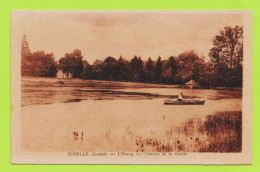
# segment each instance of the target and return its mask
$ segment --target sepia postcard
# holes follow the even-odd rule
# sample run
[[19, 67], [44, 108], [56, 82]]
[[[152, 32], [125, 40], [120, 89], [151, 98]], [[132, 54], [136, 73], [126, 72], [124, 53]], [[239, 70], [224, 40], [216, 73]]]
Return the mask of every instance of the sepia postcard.
[[252, 164], [252, 12], [248, 10], [170, 10], [161, 11], [147, 10], [139, 11], [115, 10], [111, 11], [63, 10], [12, 10], [11, 15], [11, 155], [13, 164]]

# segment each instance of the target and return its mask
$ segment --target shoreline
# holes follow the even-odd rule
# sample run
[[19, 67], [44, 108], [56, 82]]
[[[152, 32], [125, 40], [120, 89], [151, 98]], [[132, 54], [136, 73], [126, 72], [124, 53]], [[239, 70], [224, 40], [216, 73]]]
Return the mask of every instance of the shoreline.
[[[71, 84], [71, 81], [79, 81], [79, 86], [85, 86], [83, 85], [88, 83], [87, 82], [93, 83], [94, 82], [100, 83], [100, 84], [109, 82], [114, 83], [118, 83], [124, 86], [124, 84], [130, 85], [130, 89], [132, 84], [133, 88], [140, 88], [140, 87], [137, 86], [140, 85], [144, 86], [142, 88], [148, 88], [146, 87], [153, 88], [178, 88], [187, 89], [206, 90], [221, 90], [238, 91], [242, 91], [243, 87], [225, 87], [205, 88], [187, 88], [184, 83], [183, 85], [179, 84], [152, 83], [146, 82], [141, 82], [125, 81], [105, 80], [98, 80], [90, 79], [92, 80], [87, 79], [75, 78], [66, 78], [46, 77], [35, 77], [27, 76], [23, 76], [21, 77], [23, 81], [43, 81], [42, 85], [43, 84], [45, 83], [45, 84], [49, 83], [48, 87], [49, 86], [54, 86], [54, 87], [58, 86], [59, 87], [64, 86], [62, 87], [70, 86], [74, 86], [72, 85], [68, 85], [66, 84]], [[47, 78], [47, 82], [46, 80]]]

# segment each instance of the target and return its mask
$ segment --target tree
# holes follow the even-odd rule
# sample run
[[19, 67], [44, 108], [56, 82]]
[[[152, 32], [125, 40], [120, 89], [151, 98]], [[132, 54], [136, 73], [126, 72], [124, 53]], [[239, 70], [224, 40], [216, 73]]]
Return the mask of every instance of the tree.
[[214, 82], [216, 86], [241, 86], [242, 84], [242, 72], [243, 50], [243, 27], [242, 27], [237, 26], [233, 28], [231, 27], [225, 27], [224, 30], [220, 30], [220, 33], [213, 38], [213, 43], [214, 47], [210, 49], [209, 55], [213, 64], [215, 76], [214, 74]]
[[23, 58], [24, 57], [28, 57], [26, 56], [30, 55], [30, 51], [28, 41], [27, 43], [26, 35], [24, 34], [21, 41], [21, 57]]
[[59, 68], [62, 69], [65, 74], [66, 72], [67, 78], [69, 74], [70, 73], [71, 73], [73, 78], [81, 77], [80, 76], [83, 70], [83, 60], [82, 62], [83, 56], [82, 58], [81, 51], [79, 49], [75, 49], [72, 53], [66, 53], [64, 58], [63, 56], [59, 61]]
[[104, 61], [104, 63], [108, 64], [112, 64], [117, 62], [118, 61], [114, 58], [110, 56], [108, 56]]
[[178, 69], [176, 75], [176, 81], [183, 84], [192, 79], [198, 82], [199, 79], [201, 75], [200, 74], [203, 69], [203, 64], [205, 63], [204, 59], [199, 57], [195, 52], [194, 50], [190, 50], [180, 54], [178, 57], [177, 62], [178, 60]]
[[103, 79], [102, 76], [102, 66], [103, 62], [99, 60], [96, 60], [93, 64], [93, 71], [94, 77], [92, 78], [97, 79]]
[[166, 73], [164, 73], [164, 76], [167, 76], [167, 82], [174, 83], [175, 75], [177, 71], [177, 65], [175, 60], [173, 56], [171, 56], [168, 60], [168, 62], [166, 66]]
[[124, 81], [125, 80], [129, 80], [131, 78], [130, 71], [130, 63], [121, 56], [120, 57], [117, 61], [118, 65], [120, 66], [120, 70], [119, 75], [120, 80]]
[[31, 55], [28, 43], [25, 35], [24, 34], [21, 40], [21, 75], [24, 76], [29, 76], [31, 75], [31, 71], [30, 66], [31, 68], [30, 55]]
[[57, 72], [57, 64], [55, 60], [54, 59], [53, 53], [47, 54], [42, 51], [36, 51], [36, 52], [28, 54], [29, 55], [24, 56], [24, 58], [22, 58], [22, 75], [25, 76], [30, 76], [49, 77], [55, 77]]
[[146, 81], [151, 82], [154, 80], [154, 72], [155, 68], [154, 70], [154, 64], [150, 56], [148, 59], [148, 60], [145, 65], [145, 75]]
[[161, 57], [159, 56], [155, 65], [155, 79], [157, 83], [158, 81], [158, 84], [161, 80], [161, 76], [163, 69], [161, 59]]
[[93, 65], [93, 71], [94, 79], [109, 80], [114, 80], [119, 81], [128, 80], [128, 67], [129, 62], [125, 61], [121, 56], [119, 60], [117, 60], [109, 55], [104, 61], [104, 62], [99, 61], [95, 61]]
[[101, 77], [106, 80], [118, 80], [118, 75], [120, 72], [120, 68], [118, 64], [117, 65], [117, 60], [114, 58], [110, 56], [108, 56], [104, 61], [102, 65]]
[[166, 83], [172, 83], [172, 79], [173, 81], [172, 76], [172, 67], [169, 67], [165, 69], [161, 76], [162, 79], [161, 82]]
[[144, 74], [143, 67], [143, 63], [140, 56], [138, 59], [136, 55], [131, 61], [131, 65], [132, 79], [134, 81], [144, 81]]
[[56, 77], [57, 71], [57, 64], [55, 60], [54, 61], [54, 57], [53, 53], [47, 54], [46, 54], [42, 51], [38, 51], [32, 54], [32, 59], [37, 59], [32, 61], [36, 62], [34, 65], [35, 72], [35, 76], [46, 77]]
[[88, 63], [88, 61], [84, 60], [83, 61], [83, 70], [80, 77], [84, 79], [94, 79], [93, 66]]
[[214, 84], [214, 72], [213, 63], [210, 61], [206, 63], [203, 63], [200, 71], [199, 72], [199, 76], [198, 83], [204, 88], [212, 88]]

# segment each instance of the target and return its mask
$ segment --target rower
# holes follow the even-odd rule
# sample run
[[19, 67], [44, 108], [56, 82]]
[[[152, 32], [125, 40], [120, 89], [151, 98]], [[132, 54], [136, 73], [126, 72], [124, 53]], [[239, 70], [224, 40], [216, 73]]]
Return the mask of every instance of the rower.
[[180, 101], [183, 101], [182, 93], [180, 93], [178, 99], [176, 100]]

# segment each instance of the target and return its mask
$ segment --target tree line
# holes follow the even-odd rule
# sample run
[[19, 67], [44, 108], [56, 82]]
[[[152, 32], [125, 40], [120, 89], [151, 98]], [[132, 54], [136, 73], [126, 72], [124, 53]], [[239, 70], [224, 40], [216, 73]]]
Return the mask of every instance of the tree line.
[[55, 77], [58, 70], [62, 70], [67, 77], [70, 73], [73, 78], [119, 81], [131, 81], [163, 84], [183, 84], [192, 79], [196, 81], [205, 88], [212, 88], [222, 86], [242, 86], [243, 50], [243, 27], [235, 26], [237, 27], [226, 27], [222, 30], [212, 39], [213, 45], [209, 53], [210, 60], [205, 62], [205, 57], [199, 55], [193, 50], [184, 52], [177, 56], [170, 56], [168, 59], [164, 60], [159, 56], [154, 62], [151, 57], [144, 61], [141, 57], [135, 56], [130, 60], [127, 59], [121, 56], [117, 59], [113, 57], [109, 56], [102, 61], [97, 59], [93, 64], [89, 64], [83, 57], [81, 51], [77, 49], [70, 53], [66, 53], [58, 62], [55, 61], [53, 54], [46, 54], [42, 51], [31, 53], [25, 35], [22, 40], [22, 76], [29, 76]]
[[29, 47], [27, 40], [25, 35], [24, 34], [22, 39], [21, 46], [21, 75], [24, 76], [30, 76], [49, 77], [56, 77], [57, 69], [58, 65], [56, 61], [55, 62], [53, 53], [47, 54], [43, 51], [38, 51], [31, 53]]

